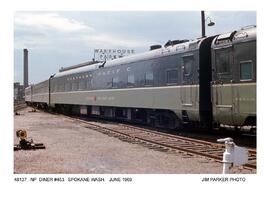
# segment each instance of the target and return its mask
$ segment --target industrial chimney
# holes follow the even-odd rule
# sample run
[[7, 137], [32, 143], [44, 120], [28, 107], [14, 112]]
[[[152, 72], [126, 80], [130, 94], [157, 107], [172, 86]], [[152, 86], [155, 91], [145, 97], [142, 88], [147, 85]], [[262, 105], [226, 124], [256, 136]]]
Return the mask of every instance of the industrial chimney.
[[24, 88], [28, 87], [28, 50], [26, 49], [24, 49]]

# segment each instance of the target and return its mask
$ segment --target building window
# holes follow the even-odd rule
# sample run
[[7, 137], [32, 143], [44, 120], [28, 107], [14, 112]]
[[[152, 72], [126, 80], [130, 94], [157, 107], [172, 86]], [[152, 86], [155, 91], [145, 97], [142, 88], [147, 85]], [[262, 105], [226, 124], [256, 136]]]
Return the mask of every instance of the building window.
[[153, 85], [153, 72], [146, 72], [145, 75], [145, 85]]
[[217, 72], [223, 74], [230, 73], [230, 53], [231, 49], [229, 48], [225, 49], [221, 49], [216, 51], [216, 62]]
[[240, 62], [240, 80], [251, 80], [252, 78], [252, 61], [243, 61], [245, 62]]
[[178, 82], [178, 73], [176, 69], [174, 70], [168, 70], [167, 73], [167, 84], [174, 84]]
[[113, 77], [112, 80], [112, 86], [113, 88], [117, 88], [118, 86], [119, 78], [117, 77]]
[[128, 86], [133, 86], [135, 83], [135, 75], [133, 74], [129, 74], [128, 77]]
[[186, 77], [188, 77], [192, 75], [192, 73], [194, 66], [194, 57], [192, 56], [185, 56], [187, 57], [183, 57], [183, 67], [182, 65], [183, 75]]

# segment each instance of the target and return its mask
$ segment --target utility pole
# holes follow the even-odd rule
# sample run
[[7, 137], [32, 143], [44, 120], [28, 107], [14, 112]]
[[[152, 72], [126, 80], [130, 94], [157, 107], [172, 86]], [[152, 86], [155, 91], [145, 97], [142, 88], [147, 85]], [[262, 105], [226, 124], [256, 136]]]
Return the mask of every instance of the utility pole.
[[203, 11], [201, 11], [201, 25], [202, 33], [202, 37], [205, 37], [205, 12]]
[[205, 18], [205, 12], [203, 11], [201, 11], [201, 25], [202, 33], [202, 37], [206, 37], [205, 30], [205, 23], [208, 19], [209, 21], [210, 22], [206, 25], [210, 27], [215, 25], [214, 21], [213, 23], [210, 17]]

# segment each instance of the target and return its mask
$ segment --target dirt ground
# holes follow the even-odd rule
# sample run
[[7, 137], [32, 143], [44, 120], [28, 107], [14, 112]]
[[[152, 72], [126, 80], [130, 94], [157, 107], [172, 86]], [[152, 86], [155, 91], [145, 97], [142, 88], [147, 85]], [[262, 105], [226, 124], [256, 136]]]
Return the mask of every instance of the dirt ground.
[[[14, 151], [14, 173], [25, 174], [56, 174], [60, 173], [65, 174], [210, 174], [220, 174], [222, 171], [222, 164], [202, 157], [193, 157], [177, 153], [164, 152], [151, 149], [138, 144], [131, 144], [103, 134], [85, 127], [78, 122], [75, 122], [62, 116], [49, 114], [41, 111], [33, 112], [28, 112], [32, 108], [27, 108], [18, 112], [22, 115], [14, 116], [14, 143], [17, 144], [18, 140], [15, 133], [18, 129], [27, 129], [28, 137], [33, 139], [35, 143], [45, 143], [46, 149], [42, 150]], [[234, 168], [231, 173], [249, 173], [251, 171]]]

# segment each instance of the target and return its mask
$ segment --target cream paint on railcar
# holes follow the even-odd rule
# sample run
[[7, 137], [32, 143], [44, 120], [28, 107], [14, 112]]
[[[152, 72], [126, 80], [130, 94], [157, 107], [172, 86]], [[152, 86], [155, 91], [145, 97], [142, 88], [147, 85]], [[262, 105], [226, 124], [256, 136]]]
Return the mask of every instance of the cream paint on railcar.
[[173, 86], [155, 87], [139, 88], [117, 89], [96, 90], [88, 91], [57, 92], [51, 94], [51, 105], [60, 104], [73, 104], [95, 106], [105, 106], [118, 107], [137, 108], [162, 109], [172, 110], [180, 119], [182, 116], [182, 110], [186, 110], [188, 114], [190, 120], [195, 121], [199, 120], [199, 100], [198, 96], [199, 86], [197, 85], [188, 85], [184, 86]]
[[246, 118], [250, 116], [252, 117], [256, 117], [256, 82], [250, 83], [241, 83], [233, 84], [213, 85], [212, 88], [213, 115], [214, 120], [220, 124], [235, 125], [244, 124]]

